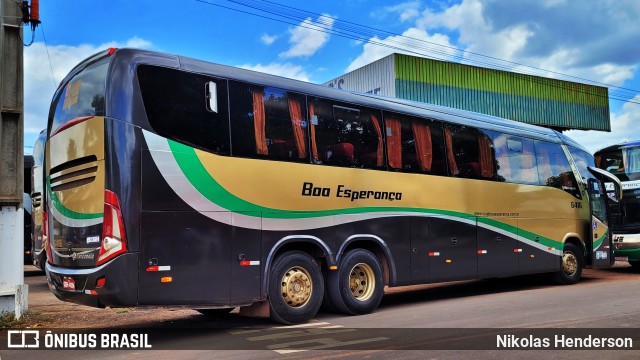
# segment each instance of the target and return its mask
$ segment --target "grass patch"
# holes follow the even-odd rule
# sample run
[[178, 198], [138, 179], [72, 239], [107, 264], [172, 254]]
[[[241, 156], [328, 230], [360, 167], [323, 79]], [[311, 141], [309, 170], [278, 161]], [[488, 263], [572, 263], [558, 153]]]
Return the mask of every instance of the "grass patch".
[[13, 327], [13, 326], [16, 322], [14, 313], [10, 312], [3, 312], [1, 313], [0, 314], [0, 328], [8, 328]]

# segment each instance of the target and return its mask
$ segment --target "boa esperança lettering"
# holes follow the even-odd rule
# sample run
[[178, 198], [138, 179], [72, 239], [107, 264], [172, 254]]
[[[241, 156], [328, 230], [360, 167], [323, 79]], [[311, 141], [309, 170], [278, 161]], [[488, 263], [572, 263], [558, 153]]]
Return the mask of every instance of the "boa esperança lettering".
[[[397, 201], [402, 200], [402, 192], [371, 190], [352, 189], [348, 188], [344, 185], [337, 185], [335, 193], [335, 197], [340, 198], [346, 198], [354, 201], [364, 199], [369, 199], [393, 201]], [[332, 189], [328, 187], [319, 187], [310, 182], [303, 182], [301, 196], [322, 197], [332, 197]]]

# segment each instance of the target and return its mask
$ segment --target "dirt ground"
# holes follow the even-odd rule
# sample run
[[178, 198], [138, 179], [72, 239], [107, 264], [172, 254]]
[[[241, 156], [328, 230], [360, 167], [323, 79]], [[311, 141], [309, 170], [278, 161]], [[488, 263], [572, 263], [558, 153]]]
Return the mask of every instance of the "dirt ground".
[[152, 327], [177, 321], [184, 322], [196, 322], [203, 321], [207, 318], [194, 310], [188, 309], [181, 310], [126, 308], [111, 308], [101, 309], [64, 302], [57, 299], [48, 288], [44, 272], [33, 266], [26, 265], [25, 270], [25, 283], [29, 285], [29, 308], [27, 314], [20, 319], [4, 326], [11, 328], [108, 328], [131, 327]]
[[[9, 322], [0, 320], [0, 328], [86, 328], [114, 328], [197, 327], [209, 327], [216, 326], [216, 318], [207, 317], [194, 310], [188, 309], [140, 308], [111, 308], [101, 309], [64, 302], [57, 299], [49, 290], [44, 272], [33, 266], [25, 266], [25, 283], [29, 285], [29, 308], [27, 314], [17, 321]], [[583, 276], [604, 281], [617, 281], [639, 276], [636, 271], [629, 271], [629, 264], [617, 262], [612, 271], [601, 271], [589, 269], [584, 269]], [[431, 287], [447, 286], [447, 284], [437, 284], [433, 285], [423, 285], [399, 288], [386, 289], [385, 293], [390, 294], [411, 290], [418, 290], [422, 288]], [[227, 322], [241, 319], [242, 317], [235, 315], [239, 309], [235, 309], [230, 316], [222, 316]], [[529, 280], [544, 286], [548, 285], [548, 279], [541, 279], [534, 277]]]

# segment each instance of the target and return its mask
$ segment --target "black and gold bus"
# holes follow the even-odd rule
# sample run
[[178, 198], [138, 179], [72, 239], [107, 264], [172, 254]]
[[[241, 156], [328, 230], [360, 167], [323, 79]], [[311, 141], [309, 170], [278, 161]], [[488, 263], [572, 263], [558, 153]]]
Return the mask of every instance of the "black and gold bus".
[[43, 219], [47, 217], [44, 208], [46, 196], [44, 190], [44, 160], [45, 154], [44, 150], [47, 134], [46, 129], [41, 131], [34, 144], [33, 152], [34, 164], [29, 175], [25, 173], [25, 177], [30, 175], [31, 181], [31, 199], [32, 207], [31, 220], [32, 226], [30, 234], [31, 243], [30, 244], [31, 254], [30, 263], [43, 270], [46, 262], [46, 233], [42, 232], [47, 228], [43, 226]]
[[384, 287], [538, 273], [553, 273], [559, 282], [569, 284], [578, 281], [584, 266], [606, 267], [611, 265], [611, 241], [602, 182], [610, 174], [593, 169], [593, 157], [572, 140], [555, 131], [493, 117], [426, 104], [346, 92], [312, 84], [168, 54], [128, 49], [111, 49], [87, 59], [73, 69], [56, 92], [50, 112], [46, 150], [47, 223], [49, 237], [46, 269], [50, 288], [62, 300], [98, 307], [163, 306], [191, 307], [207, 314], [229, 311], [235, 307], [268, 309], [272, 319], [286, 324], [311, 320], [322, 304], [344, 314], [365, 314], [377, 309]]

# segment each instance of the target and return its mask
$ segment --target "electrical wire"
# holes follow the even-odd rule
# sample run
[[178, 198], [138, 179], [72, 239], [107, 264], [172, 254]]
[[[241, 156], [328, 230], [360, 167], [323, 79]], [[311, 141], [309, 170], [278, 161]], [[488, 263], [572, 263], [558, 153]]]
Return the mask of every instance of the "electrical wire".
[[[195, 0], [202, 3], [266, 19], [342, 37], [364, 42], [425, 57], [444, 61], [448, 58], [458, 59], [460, 63], [484, 65], [499, 70], [512, 70], [514, 65], [536, 71], [532, 73], [521, 74], [510, 72], [506, 73], [507, 76], [518, 77], [524, 80], [536, 83], [543, 83], [548, 86], [565, 90], [569, 89], [571, 84], [564, 84], [552, 85], [547, 83], [547, 79], [538, 77], [535, 72], [549, 74], [585, 81], [592, 85], [597, 85], [617, 89], [609, 93], [608, 98], [614, 100], [639, 104], [640, 102], [633, 99], [639, 91], [574, 76], [485, 55], [427, 41], [343, 20], [324, 14], [319, 14], [265, 0], [252, 0], [251, 4], [236, 0], [223, 0], [238, 6], [249, 8], [255, 12], [248, 11], [203, 0]], [[601, 96], [591, 92], [578, 90], [571, 87], [572, 92], [583, 93], [592, 96]], [[276, 5], [275, 9], [259, 5], [260, 2]], [[380, 34], [390, 35], [385, 39], [379, 39]], [[483, 60], [472, 59], [469, 55], [483, 58]], [[316, 22], [309, 22], [310, 18], [317, 17]], [[254, 11], [266, 13], [273, 16], [266, 16]]]
[[55, 90], [57, 87], [58, 82], [56, 80], [52, 65], [47, 43], [46, 38], [44, 31], [44, 27], [42, 23], [39, 23], [40, 26], [47, 55], [50, 68], [54, 87]]

